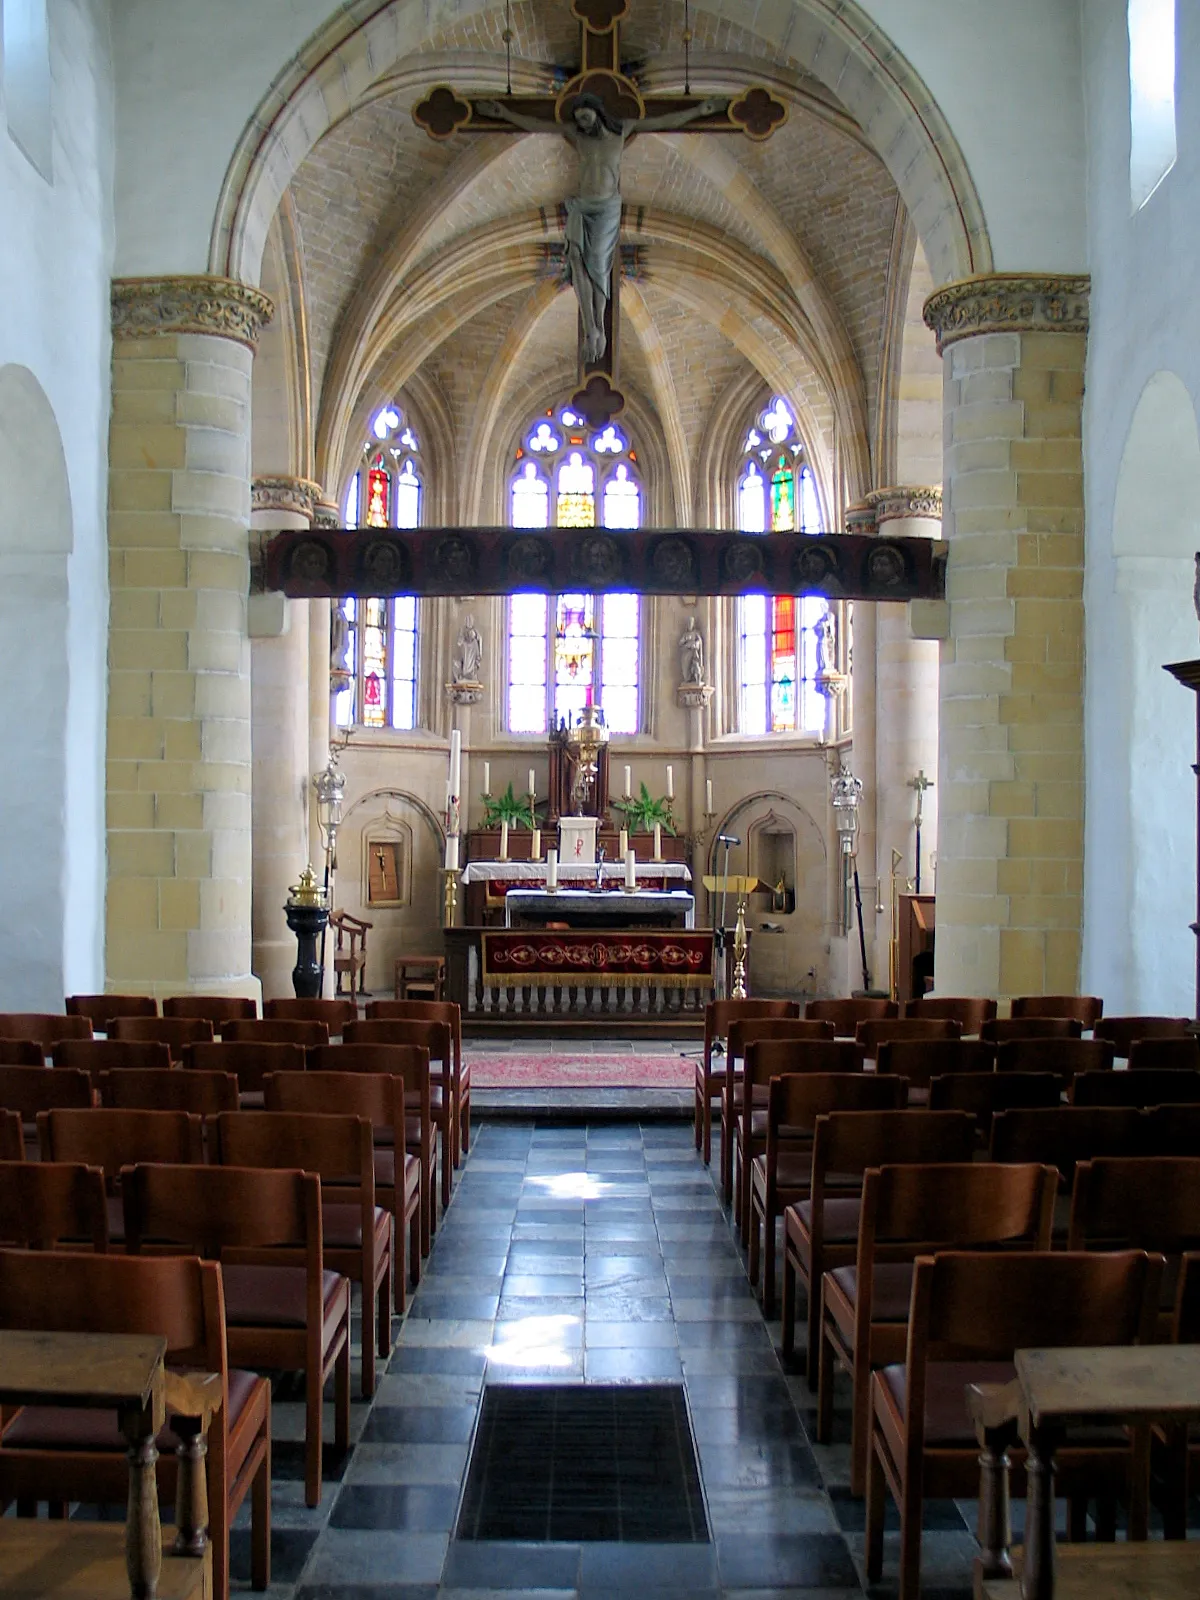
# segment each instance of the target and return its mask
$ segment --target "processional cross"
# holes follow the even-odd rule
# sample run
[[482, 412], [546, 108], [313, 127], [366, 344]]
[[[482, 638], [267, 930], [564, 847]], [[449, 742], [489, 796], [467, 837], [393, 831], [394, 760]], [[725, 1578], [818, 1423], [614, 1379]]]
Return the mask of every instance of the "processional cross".
[[[415, 122], [434, 138], [444, 141], [460, 131], [557, 133], [573, 146], [579, 161], [578, 194], [567, 201], [566, 265], [580, 309], [579, 363], [580, 389], [569, 402], [590, 424], [601, 428], [625, 407], [617, 384], [619, 314], [617, 253], [621, 218], [619, 167], [625, 141], [637, 133], [657, 131], [740, 132], [763, 141], [786, 119], [787, 107], [763, 87], [751, 87], [734, 98], [703, 98], [690, 93], [690, 71], [685, 67], [685, 94], [643, 96], [634, 80], [620, 70], [619, 25], [629, 12], [629, 0], [571, 0], [571, 10], [581, 27], [581, 67], [556, 94], [524, 96], [510, 93], [495, 98], [464, 96], [449, 85], [439, 85], [412, 109]], [[685, 63], [690, 55], [691, 31], [684, 26]]]

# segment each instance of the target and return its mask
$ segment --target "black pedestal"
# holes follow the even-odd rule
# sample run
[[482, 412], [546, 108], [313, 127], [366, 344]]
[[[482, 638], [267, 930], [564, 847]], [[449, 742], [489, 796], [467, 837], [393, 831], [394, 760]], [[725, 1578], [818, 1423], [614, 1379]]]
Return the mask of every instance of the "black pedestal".
[[328, 909], [323, 906], [297, 905], [288, 904], [284, 907], [289, 929], [296, 935], [298, 943], [297, 963], [293, 970], [293, 987], [297, 998], [319, 998], [322, 990], [323, 969], [318, 958], [318, 941], [328, 922]]

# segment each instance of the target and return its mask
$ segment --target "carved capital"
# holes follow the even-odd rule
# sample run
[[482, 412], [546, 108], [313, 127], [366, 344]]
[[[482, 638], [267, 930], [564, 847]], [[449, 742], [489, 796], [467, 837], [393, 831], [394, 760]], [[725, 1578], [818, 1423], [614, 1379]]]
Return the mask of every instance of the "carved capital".
[[483, 696], [484, 686], [481, 682], [470, 680], [459, 680], [445, 684], [446, 697], [454, 704], [469, 706], [479, 703]]
[[939, 353], [959, 339], [998, 332], [1084, 332], [1088, 331], [1090, 278], [1087, 274], [986, 274], [951, 283], [933, 292], [922, 309], [925, 322], [936, 334]]
[[261, 289], [233, 280], [214, 276], [200, 275], [162, 278], [136, 278], [114, 279], [111, 286], [112, 329], [114, 338], [139, 338], [190, 333], [226, 338], [256, 350], [259, 335], [274, 314], [274, 303]]
[[715, 692], [714, 686], [705, 684], [685, 683], [677, 686], [676, 697], [678, 707], [689, 709], [704, 709], [708, 707]]
[[845, 514], [845, 530], [848, 534], [872, 536], [877, 532], [877, 517], [874, 505], [867, 503], [858, 503], [847, 508]]
[[943, 512], [942, 489], [938, 486], [913, 486], [902, 485], [885, 487], [871, 492], [866, 497], [867, 504], [874, 510], [876, 523], [879, 527], [890, 520], [919, 518], [941, 520]]
[[313, 520], [313, 527], [317, 529], [337, 529], [341, 527], [341, 515], [336, 503], [318, 497], [315, 504]]
[[312, 524], [323, 490], [319, 484], [302, 478], [282, 475], [255, 477], [252, 481], [252, 512], [286, 512], [304, 516]]

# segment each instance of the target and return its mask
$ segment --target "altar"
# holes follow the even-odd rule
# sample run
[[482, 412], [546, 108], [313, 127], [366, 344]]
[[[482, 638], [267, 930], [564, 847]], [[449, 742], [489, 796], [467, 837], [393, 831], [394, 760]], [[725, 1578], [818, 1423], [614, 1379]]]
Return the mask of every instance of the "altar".
[[543, 888], [510, 888], [505, 897], [505, 924], [507, 928], [544, 927], [549, 923], [565, 924], [568, 929], [692, 929], [695, 925], [695, 898], [686, 890], [640, 889], [636, 891], [561, 887], [554, 891]]
[[[505, 927], [509, 892], [546, 889], [549, 865], [544, 861], [487, 859], [470, 861], [460, 875], [465, 892], [465, 924], [474, 926]], [[626, 906], [630, 897], [618, 888], [624, 881], [624, 864], [618, 860], [612, 860], [592, 866], [559, 863], [557, 871], [560, 889], [594, 889], [599, 881], [614, 900]], [[638, 892], [687, 891], [692, 878], [686, 862], [638, 857], [636, 864]]]

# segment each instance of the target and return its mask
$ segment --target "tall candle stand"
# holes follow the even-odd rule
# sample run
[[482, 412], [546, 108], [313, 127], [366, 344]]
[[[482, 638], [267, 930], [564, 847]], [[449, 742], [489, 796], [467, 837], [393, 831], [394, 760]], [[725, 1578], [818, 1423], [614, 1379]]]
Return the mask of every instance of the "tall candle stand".
[[734, 953], [734, 964], [731, 997], [736, 1000], [744, 1000], [748, 997], [746, 962], [748, 943], [746, 920], [747, 897], [744, 893], [739, 896], [737, 904], [733, 949]]
[[457, 903], [457, 892], [459, 875], [457, 869], [451, 868], [442, 868], [443, 886], [443, 923], [447, 928], [454, 925]]

